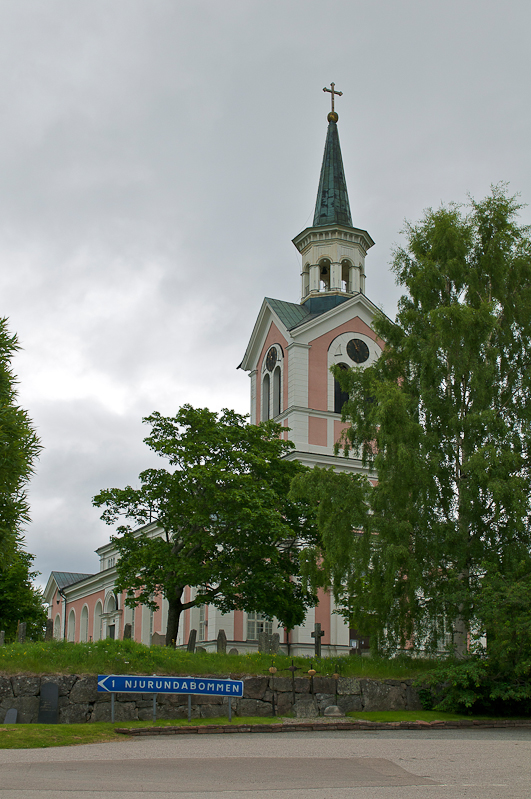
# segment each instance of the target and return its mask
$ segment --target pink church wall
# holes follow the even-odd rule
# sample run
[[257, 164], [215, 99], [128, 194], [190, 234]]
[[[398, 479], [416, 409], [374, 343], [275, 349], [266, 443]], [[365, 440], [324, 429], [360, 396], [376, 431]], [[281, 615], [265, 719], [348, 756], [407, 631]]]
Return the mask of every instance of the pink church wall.
[[328, 385], [327, 380], [322, 378], [327, 374], [328, 366], [328, 350], [331, 344], [337, 336], [345, 332], [360, 333], [371, 338], [382, 346], [374, 332], [358, 316], [347, 322], [311, 341], [311, 348], [309, 352], [309, 369], [308, 398], [309, 408], [326, 411], [328, 407]]
[[283, 364], [283, 392], [282, 390], [283, 411], [287, 407], [288, 399], [288, 372], [287, 341], [274, 323], [271, 323], [268, 333], [257, 364], [256, 416], [257, 422], [261, 421], [261, 402], [262, 380], [262, 365], [265, 356], [270, 347], [274, 344], [278, 344], [282, 347], [284, 355]]
[[327, 419], [319, 417], [309, 416], [308, 419], [308, 444], [326, 447], [327, 445]]
[[334, 444], [339, 442], [341, 435], [342, 431], [350, 426], [349, 423], [340, 421], [338, 420], [334, 420]]
[[244, 641], [243, 630], [243, 611], [237, 609], [234, 613], [234, 641]]

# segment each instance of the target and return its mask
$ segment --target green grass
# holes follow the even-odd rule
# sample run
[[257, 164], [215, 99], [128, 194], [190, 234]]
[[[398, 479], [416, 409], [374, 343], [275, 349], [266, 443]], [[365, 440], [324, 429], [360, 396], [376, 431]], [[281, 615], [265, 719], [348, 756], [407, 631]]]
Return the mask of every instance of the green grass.
[[[46, 674], [104, 674], [108, 673], [125, 674], [218, 675], [266, 675], [272, 663], [277, 667], [277, 676], [291, 676], [287, 668], [291, 663], [291, 658], [283, 655], [271, 656], [257, 653], [231, 656], [214, 653], [194, 653], [162, 647], [148, 647], [132, 641], [115, 641], [107, 640], [82, 645], [56, 641], [5, 645], [0, 648], [0, 673], [5, 675], [21, 673]], [[325, 676], [335, 673], [337, 669], [342, 676], [382, 679], [403, 679], [414, 678], [434, 666], [434, 661], [402, 656], [392, 659], [345, 656], [340, 658], [294, 658], [295, 665], [300, 668], [296, 676], [305, 675], [310, 667], [310, 659], [319, 674]]]
[[[52, 725], [40, 724], [0, 725], [0, 749], [16, 749], [43, 748], [119, 741], [128, 742], [131, 738], [115, 733], [115, 727], [124, 728], [163, 726], [189, 726], [188, 719], [158, 720], [154, 725], [152, 721], [110, 722], [100, 722], [80, 724], [62, 724]], [[226, 725], [255, 724], [269, 723], [281, 720], [274, 718], [252, 717], [237, 717], [233, 716], [232, 723], [226, 717], [203, 719], [192, 719], [191, 726], [215, 725], [220, 724]]]
[[364, 720], [378, 722], [402, 722], [427, 721], [425, 722], [440, 721], [470, 720], [473, 718], [480, 718], [477, 716], [473, 717], [455, 713], [422, 710], [418, 711], [409, 711], [401, 710], [397, 711], [347, 712], [347, 716], [357, 720]]

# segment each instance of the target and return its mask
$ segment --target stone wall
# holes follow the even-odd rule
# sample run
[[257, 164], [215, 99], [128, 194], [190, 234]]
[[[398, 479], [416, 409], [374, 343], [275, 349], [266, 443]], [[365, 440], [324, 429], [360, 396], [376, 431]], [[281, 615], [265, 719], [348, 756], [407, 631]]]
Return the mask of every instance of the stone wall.
[[[417, 691], [412, 687], [411, 680], [378, 680], [350, 678], [314, 677], [312, 682], [309, 678], [267, 677], [244, 677], [244, 698], [231, 700], [233, 716], [273, 716], [273, 698], [277, 715], [291, 715], [301, 718], [312, 718], [323, 714], [326, 707], [337, 704], [342, 711], [409, 710], [421, 709]], [[111, 694], [97, 692], [97, 680], [96, 676], [54, 675], [37, 676], [18, 675], [10, 677], [0, 676], [0, 724], [9, 708], [17, 708], [19, 723], [33, 723], [37, 721], [41, 684], [54, 681], [59, 686], [59, 723], [79, 723], [111, 720]], [[117, 693], [115, 697], [115, 721], [152, 720], [153, 695]], [[228, 698], [218, 697], [192, 695], [192, 718], [228, 717]], [[161, 695], [157, 696], [157, 719], [187, 718], [189, 697], [184, 695]]]

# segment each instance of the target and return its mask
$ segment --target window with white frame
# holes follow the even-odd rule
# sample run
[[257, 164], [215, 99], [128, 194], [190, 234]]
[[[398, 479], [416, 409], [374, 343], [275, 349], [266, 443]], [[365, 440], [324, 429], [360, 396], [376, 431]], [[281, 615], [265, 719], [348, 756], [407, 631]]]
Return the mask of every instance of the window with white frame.
[[257, 640], [260, 633], [264, 632], [272, 635], [272, 623], [270, 620], [266, 619], [264, 615], [256, 612], [249, 612], [247, 615], [247, 640]]

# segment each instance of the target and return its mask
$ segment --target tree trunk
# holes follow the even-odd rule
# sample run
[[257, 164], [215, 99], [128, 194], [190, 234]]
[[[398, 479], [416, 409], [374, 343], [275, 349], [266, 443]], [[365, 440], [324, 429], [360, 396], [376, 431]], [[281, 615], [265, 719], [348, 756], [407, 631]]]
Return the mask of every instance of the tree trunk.
[[181, 600], [182, 592], [177, 598], [168, 599], [169, 608], [168, 609], [168, 615], [166, 637], [166, 646], [176, 647], [176, 643], [179, 630], [180, 618], [184, 608]]

